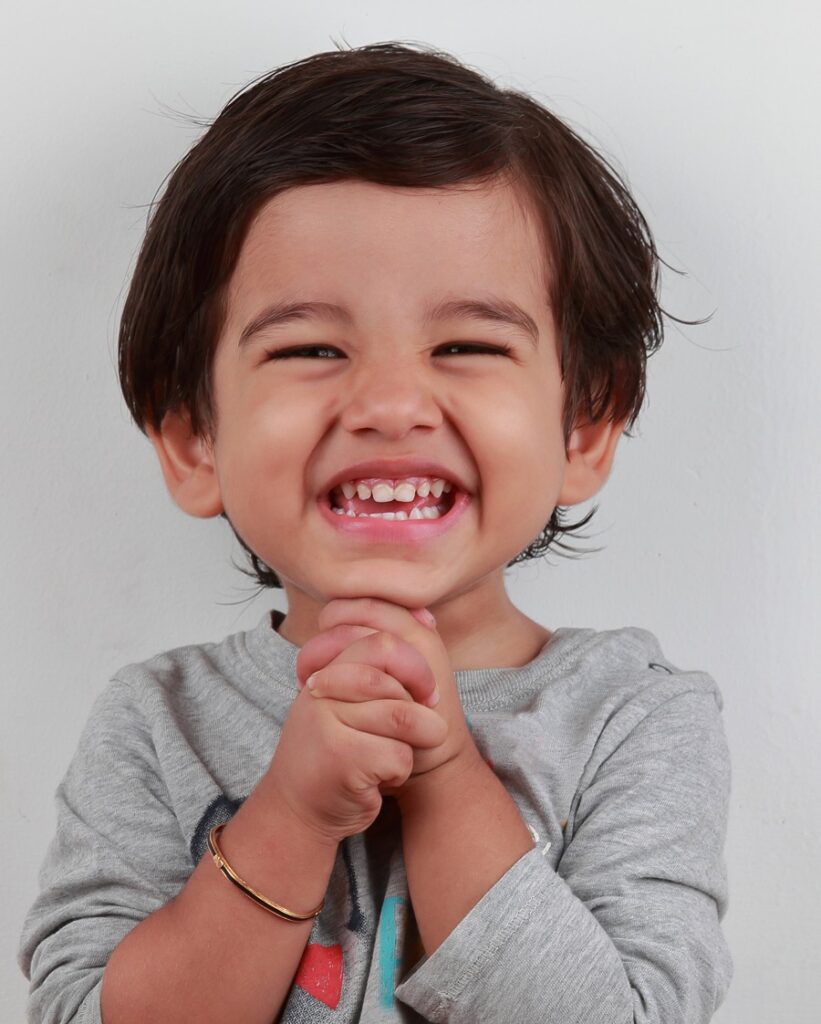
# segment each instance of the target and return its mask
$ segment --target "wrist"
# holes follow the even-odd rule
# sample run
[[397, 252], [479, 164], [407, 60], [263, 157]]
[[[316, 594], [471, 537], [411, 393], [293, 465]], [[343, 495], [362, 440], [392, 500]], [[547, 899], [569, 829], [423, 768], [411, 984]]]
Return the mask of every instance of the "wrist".
[[490, 770], [472, 739], [459, 754], [437, 767], [426, 772], [411, 776], [396, 792], [395, 797], [401, 813], [403, 817], [414, 813], [417, 808], [429, 806], [432, 801], [437, 800], [444, 794], [450, 799], [463, 792], [467, 794]]
[[241, 810], [251, 804], [256, 818], [260, 824], [264, 822], [264, 834], [269, 835], [275, 840], [284, 833], [290, 835], [296, 845], [307, 853], [332, 853], [334, 857], [339, 844], [339, 840], [327, 834], [310, 821], [309, 817], [300, 813], [273, 779], [264, 779], [245, 802]]
[[[336, 846], [304, 825], [283, 801], [262, 800], [256, 791], [249, 796], [238, 811], [225, 825], [218, 838], [221, 855], [236, 875], [247, 885], [270, 901], [297, 914], [308, 914], [323, 901], [336, 856]], [[211, 861], [212, 855], [208, 852], [205, 857]]]

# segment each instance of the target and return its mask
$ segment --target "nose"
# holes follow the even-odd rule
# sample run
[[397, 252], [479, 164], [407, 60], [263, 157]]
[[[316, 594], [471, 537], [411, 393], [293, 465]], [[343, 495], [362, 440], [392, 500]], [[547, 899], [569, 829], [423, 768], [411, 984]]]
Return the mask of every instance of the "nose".
[[417, 427], [438, 427], [442, 422], [442, 412], [434, 391], [434, 384], [428, 371], [408, 359], [397, 359], [394, 353], [385, 353], [382, 358], [373, 358], [357, 367], [347, 378], [345, 385], [348, 394], [341, 417], [342, 425], [349, 431], [375, 430], [387, 437], [400, 439]]

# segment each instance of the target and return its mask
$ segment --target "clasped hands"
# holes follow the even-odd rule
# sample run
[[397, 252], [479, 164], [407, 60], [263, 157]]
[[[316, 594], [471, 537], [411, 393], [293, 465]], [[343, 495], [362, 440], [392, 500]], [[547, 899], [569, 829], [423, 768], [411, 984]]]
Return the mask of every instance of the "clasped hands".
[[297, 658], [297, 679], [300, 690], [310, 678], [310, 691], [315, 698], [355, 702], [371, 700], [394, 700], [415, 701], [427, 707], [433, 707], [446, 725], [443, 742], [433, 748], [415, 750], [412, 773], [401, 787], [380, 786], [381, 793], [398, 797], [424, 779], [426, 784], [450, 772], [459, 772], [481, 758], [468, 727], [447, 652], [435, 626], [425, 625], [425, 609], [411, 609], [376, 598], [333, 599], [323, 607], [317, 620], [321, 630], [303, 646]]

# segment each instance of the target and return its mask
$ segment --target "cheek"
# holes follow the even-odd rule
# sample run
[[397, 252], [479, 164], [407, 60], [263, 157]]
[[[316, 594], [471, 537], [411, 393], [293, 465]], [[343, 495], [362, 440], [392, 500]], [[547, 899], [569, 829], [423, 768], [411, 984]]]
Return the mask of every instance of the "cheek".
[[302, 500], [305, 483], [307, 451], [307, 426], [287, 410], [270, 401], [246, 407], [233, 417], [219, 439], [215, 455], [223, 498], [230, 518], [247, 522], [263, 517], [268, 521], [293, 508], [295, 503]]
[[[563, 478], [565, 459], [560, 417], [554, 414], [552, 403], [536, 396], [519, 394], [511, 401], [504, 401], [497, 395], [496, 401], [489, 404], [482, 420], [481, 437], [477, 438], [476, 452], [482, 463], [480, 468], [486, 492], [485, 500], [491, 503], [492, 510], [504, 510], [509, 516], [514, 509], [517, 518], [533, 522], [540, 530], [553, 511]], [[492, 480], [492, 488], [486, 485]]]

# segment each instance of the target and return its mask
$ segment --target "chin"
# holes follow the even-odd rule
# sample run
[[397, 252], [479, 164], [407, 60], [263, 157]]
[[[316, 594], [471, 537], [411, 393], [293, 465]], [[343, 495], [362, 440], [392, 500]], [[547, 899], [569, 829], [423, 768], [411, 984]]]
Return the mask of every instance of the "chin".
[[403, 586], [397, 581], [395, 585], [377, 585], [373, 583], [361, 586], [352, 585], [349, 580], [332, 589], [334, 590], [328, 599], [352, 599], [369, 598], [376, 599], [408, 608], [426, 607], [428, 601], [436, 600], [436, 596], [427, 591], [409, 584]]

